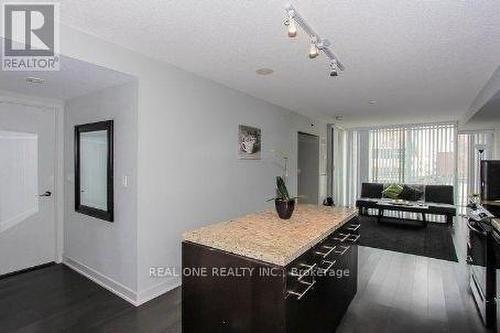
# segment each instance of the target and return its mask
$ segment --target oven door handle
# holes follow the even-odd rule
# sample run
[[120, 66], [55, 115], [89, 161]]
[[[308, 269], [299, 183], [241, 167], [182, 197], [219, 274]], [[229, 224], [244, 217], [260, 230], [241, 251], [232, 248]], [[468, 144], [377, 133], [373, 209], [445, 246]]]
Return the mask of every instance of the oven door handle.
[[467, 219], [466, 222], [468, 227], [471, 231], [475, 232], [484, 236], [487, 236], [487, 233], [483, 231], [481, 231], [473, 226], [471, 224], [469, 219]]

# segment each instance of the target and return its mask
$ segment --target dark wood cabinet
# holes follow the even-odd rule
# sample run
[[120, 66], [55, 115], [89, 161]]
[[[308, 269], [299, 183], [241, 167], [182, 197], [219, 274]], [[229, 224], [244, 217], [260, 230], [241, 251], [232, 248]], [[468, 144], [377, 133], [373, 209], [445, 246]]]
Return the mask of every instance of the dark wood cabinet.
[[184, 333], [215, 332], [276, 333], [283, 332], [334, 332], [357, 290], [358, 250], [357, 245], [359, 224], [355, 218], [286, 266], [280, 266], [252, 259], [190, 242], [183, 242], [182, 247], [183, 274], [182, 289], [182, 325]]

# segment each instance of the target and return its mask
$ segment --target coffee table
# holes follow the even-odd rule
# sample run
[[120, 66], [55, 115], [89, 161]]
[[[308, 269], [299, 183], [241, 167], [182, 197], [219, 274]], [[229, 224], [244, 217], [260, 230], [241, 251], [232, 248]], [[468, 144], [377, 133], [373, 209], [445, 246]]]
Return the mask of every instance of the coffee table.
[[390, 210], [407, 212], [420, 213], [422, 216], [422, 221], [424, 225], [427, 225], [427, 221], [425, 215], [429, 208], [429, 206], [424, 204], [408, 202], [404, 202], [388, 200], [378, 200], [377, 205], [378, 211], [377, 222], [379, 222], [383, 216], [385, 210]]

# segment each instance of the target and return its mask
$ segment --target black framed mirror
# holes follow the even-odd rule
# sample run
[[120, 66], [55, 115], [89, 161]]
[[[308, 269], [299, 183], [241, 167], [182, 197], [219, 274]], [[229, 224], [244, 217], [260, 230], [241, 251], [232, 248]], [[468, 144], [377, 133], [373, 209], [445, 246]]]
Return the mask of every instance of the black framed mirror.
[[114, 202], [113, 191], [114, 185], [113, 176], [114, 172], [113, 159], [113, 121], [109, 120], [75, 126], [75, 210], [79, 213], [108, 221], [113, 223], [114, 217]]

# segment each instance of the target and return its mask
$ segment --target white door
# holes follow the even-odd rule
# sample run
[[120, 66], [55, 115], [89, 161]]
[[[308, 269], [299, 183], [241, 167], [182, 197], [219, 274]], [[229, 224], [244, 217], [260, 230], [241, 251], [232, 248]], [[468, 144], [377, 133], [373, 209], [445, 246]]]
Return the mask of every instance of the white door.
[[55, 125], [55, 110], [5, 102], [0, 102], [0, 275], [21, 270], [54, 261], [56, 256], [56, 237], [54, 187]]

